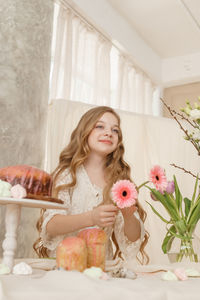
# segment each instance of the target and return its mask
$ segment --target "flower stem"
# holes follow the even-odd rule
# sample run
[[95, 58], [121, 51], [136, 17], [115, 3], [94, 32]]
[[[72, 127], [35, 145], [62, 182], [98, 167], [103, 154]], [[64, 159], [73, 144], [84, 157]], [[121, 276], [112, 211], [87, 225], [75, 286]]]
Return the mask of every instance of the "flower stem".
[[176, 260], [177, 262], [181, 262], [184, 256], [189, 258], [191, 262], [198, 262], [198, 257], [196, 253], [194, 251], [192, 241], [192, 236], [191, 238], [187, 232], [185, 235], [186, 239], [181, 240], [181, 244], [180, 251], [177, 256]]
[[148, 183], [149, 183], [149, 181], [145, 181], [145, 182], [138, 186], [137, 189], [138, 190], [142, 187]]

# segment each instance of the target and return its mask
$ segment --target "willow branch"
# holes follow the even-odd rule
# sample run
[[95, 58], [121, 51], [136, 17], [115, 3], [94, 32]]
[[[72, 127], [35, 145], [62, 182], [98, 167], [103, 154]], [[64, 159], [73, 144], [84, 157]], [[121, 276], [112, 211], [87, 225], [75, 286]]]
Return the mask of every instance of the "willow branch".
[[[190, 174], [191, 175], [196, 178], [199, 177], [195, 175], [191, 172], [185, 169], [174, 164], [169, 164], [172, 166], [182, 170], [186, 173]], [[200, 178], [197, 179], [200, 180]]]
[[189, 118], [185, 117], [183, 114], [179, 113], [166, 104], [164, 100], [161, 97], [160, 99], [165, 106], [167, 108], [171, 115], [178, 123], [181, 127], [182, 131], [183, 129], [185, 133], [185, 129], [184, 129], [181, 124], [176, 117], [176, 115], [180, 116], [181, 118], [182, 119], [183, 119], [189, 123], [192, 127], [197, 128], [197, 126], [194, 126], [196, 125], [192, 123]]
[[172, 109], [168, 106], [168, 109], [171, 109], [172, 113], [173, 113], [181, 117], [181, 119], [182, 119], [188, 122], [192, 127], [197, 128], [198, 128], [198, 127], [194, 121], [192, 123], [191, 120], [183, 115], [184, 114], [179, 113]]

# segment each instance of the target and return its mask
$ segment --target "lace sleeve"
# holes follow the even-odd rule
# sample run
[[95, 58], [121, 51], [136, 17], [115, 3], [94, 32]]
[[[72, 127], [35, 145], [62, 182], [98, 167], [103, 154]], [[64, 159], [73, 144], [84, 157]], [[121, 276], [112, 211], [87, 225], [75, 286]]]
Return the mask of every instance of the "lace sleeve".
[[[62, 209], [48, 209], [45, 211], [40, 236], [45, 247], [52, 251], [55, 250], [60, 241], [64, 240], [64, 235], [60, 235], [53, 238], [49, 236], [46, 230], [47, 223], [53, 218], [53, 216], [60, 214], [61, 215], [65, 215], [69, 214], [69, 212], [71, 204], [70, 198], [70, 194], [68, 190], [63, 190], [58, 193], [58, 198], [64, 201], [65, 209], [61, 210]], [[62, 178], [58, 181], [57, 186], [62, 184], [66, 184], [71, 181], [70, 180], [70, 176], [65, 174], [63, 174]]]
[[140, 218], [138, 213], [136, 212], [135, 211], [135, 215], [140, 222], [141, 228], [141, 235], [139, 239], [137, 241], [133, 242], [128, 239], [124, 233], [124, 223], [123, 216], [121, 212], [119, 212], [117, 216], [116, 221], [114, 226], [114, 230], [116, 238], [117, 241], [120, 249], [126, 261], [135, 260], [138, 253], [145, 234], [144, 225]]

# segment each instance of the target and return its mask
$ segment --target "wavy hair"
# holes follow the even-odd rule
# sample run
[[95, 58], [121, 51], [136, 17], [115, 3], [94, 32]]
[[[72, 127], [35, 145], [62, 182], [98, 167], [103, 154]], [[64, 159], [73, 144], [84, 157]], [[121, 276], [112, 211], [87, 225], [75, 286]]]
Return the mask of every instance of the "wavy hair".
[[[52, 174], [53, 178], [52, 196], [57, 198], [59, 191], [67, 188], [71, 190], [76, 184], [76, 171], [78, 167], [84, 163], [90, 153], [90, 149], [88, 143], [88, 138], [96, 123], [101, 117], [103, 114], [108, 112], [113, 114], [117, 119], [119, 128], [118, 139], [118, 144], [115, 150], [111, 153], [107, 155], [104, 168], [105, 168], [105, 178], [107, 183], [103, 191], [103, 200], [102, 204], [109, 203], [113, 203], [110, 194], [110, 190], [113, 184], [118, 180], [127, 179], [131, 181], [130, 170], [130, 166], [123, 160], [124, 152], [124, 146], [122, 140], [122, 133], [120, 127], [120, 117], [112, 108], [105, 106], [100, 106], [91, 109], [83, 115], [74, 131], [72, 132], [69, 144], [64, 148], [59, 157], [59, 164]], [[148, 241], [149, 235], [146, 231], [144, 238], [140, 247], [140, 258], [138, 258], [141, 264], [147, 263], [149, 262], [149, 258], [144, 249]], [[33, 247], [39, 257], [48, 257], [48, 250], [43, 245], [40, 237], [34, 244]], [[68, 168], [71, 175], [72, 181], [68, 184], [57, 186], [56, 185], [57, 180], [63, 171], [67, 169]], [[137, 201], [137, 207], [140, 218], [144, 222], [146, 218], [146, 213]], [[114, 258], [121, 255], [121, 253], [113, 231], [112, 240], [116, 247]], [[39, 232], [41, 232], [42, 223], [45, 210], [41, 209], [41, 214], [36, 226]]]

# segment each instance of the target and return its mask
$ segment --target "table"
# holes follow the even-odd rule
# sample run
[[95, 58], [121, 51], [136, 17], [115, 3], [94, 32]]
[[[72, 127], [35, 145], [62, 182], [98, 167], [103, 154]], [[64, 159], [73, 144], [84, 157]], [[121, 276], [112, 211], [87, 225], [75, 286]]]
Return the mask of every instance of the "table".
[[39, 200], [29, 199], [19, 199], [4, 197], [0, 197], [0, 204], [2, 205], [6, 205], [5, 224], [5, 238], [2, 244], [3, 252], [3, 258], [2, 263], [7, 265], [10, 268], [11, 272], [13, 267], [14, 261], [14, 257], [15, 251], [17, 247], [17, 242], [16, 238], [17, 234], [17, 229], [20, 221], [21, 211], [21, 207], [44, 208], [59, 209], [63, 209], [66, 207], [62, 204], [60, 204], [52, 202]]
[[[139, 274], [135, 280], [119, 278], [111, 278], [108, 280], [94, 279], [76, 271], [67, 271], [51, 270], [55, 262], [47, 259], [26, 259], [25, 262], [32, 266], [34, 272], [30, 275], [0, 275], [0, 299], [7, 300], [33, 300], [37, 299], [48, 300], [64, 300], [68, 299], [73, 300], [77, 299], [98, 300], [131, 300], [135, 299], [146, 300], [199, 300], [200, 287], [200, 278], [190, 278], [185, 281], [164, 281], [162, 278], [162, 272], [151, 274], [147, 272], [162, 269], [171, 270], [178, 267], [182, 267], [185, 265], [181, 263], [162, 265], [132, 266], [133, 270]], [[189, 267], [200, 269], [199, 264], [190, 263]], [[45, 271], [49, 265], [50, 271]]]

